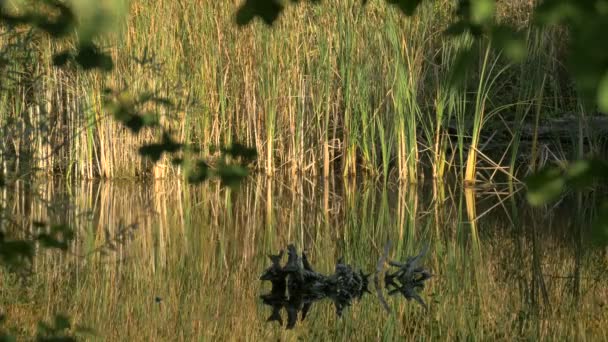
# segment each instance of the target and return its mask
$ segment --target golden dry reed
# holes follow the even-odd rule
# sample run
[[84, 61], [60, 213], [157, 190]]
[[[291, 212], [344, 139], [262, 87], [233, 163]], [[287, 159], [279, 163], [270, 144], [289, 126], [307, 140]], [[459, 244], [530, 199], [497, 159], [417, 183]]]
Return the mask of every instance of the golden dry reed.
[[[102, 42], [115, 58], [115, 69], [110, 75], [76, 72], [51, 67], [51, 55], [70, 43], [51, 43], [42, 38], [32, 43], [35, 52], [30, 63], [13, 67], [23, 76], [16, 89], [1, 94], [1, 122], [20, 121], [20, 128], [2, 138], [8, 155], [43, 170], [73, 178], [163, 177], [181, 172], [164, 159], [157, 166], [139, 157], [136, 148], [159, 137], [153, 129], [135, 136], [112, 120], [103, 102], [103, 89], [108, 86], [135, 96], [145, 91], [174, 99], [176, 109], [147, 106], [144, 111], [158, 114], [161, 123], [168, 127], [179, 140], [200, 147], [202, 156], [214, 156], [214, 147], [238, 141], [258, 149], [257, 168], [270, 175], [278, 171], [294, 174], [352, 176], [360, 173], [415, 182], [424, 176], [423, 167], [431, 166], [427, 176], [442, 178], [449, 170], [472, 182], [478, 179], [480, 167], [499, 169], [511, 176], [515, 167], [501, 156], [478, 157], [491, 141], [483, 131], [489, 120], [500, 126], [512, 122], [508, 111], [517, 104], [524, 104], [534, 99], [539, 90], [521, 91], [531, 80], [526, 70], [545, 70], [547, 75], [557, 75], [556, 48], [561, 43], [551, 31], [530, 35], [532, 57], [520, 65], [511, 65], [483, 43], [469, 73], [470, 81], [461, 87], [450, 87], [449, 78], [457, 51], [471, 45], [471, 41], [442, 34], [453, 19], [453, 2], [445, 0], [426, 1], [410, 19], [383, 1], [373, 1], [363, 8], [360, 0], [339, 0], [316, 5], [304, 4], [289, 6], [271, 29], [258, 21], [244, 28], [236, 27], [234, 13], [242, 1], [163, 1], [133, 0], [122, 28]], [[537, 32], [527, 26], [533, 2], [515, 1], [498, 4], [498, 19], [518, 23], [524, 32]], [[555, 113], [566, 107], [554, 99], [541, 104]], [[542, 84], [557, 90], [560, 80], [552, 77]], [[508, 130], [511, 140], [520, 138], [515, 131]], [[2, 37], [0, 41], [7, 45], [10, 38]]]
[[[132, 182], [84, 183], [67, 186], [47, 183], [38, 189], [38, 197], [23, 197], [24, 189], [1, 193], [4, 199], [12, 202], [9, 212], [26, 224], [36, 220], [69, 223], [78, 230], [68, 254], [41, 249], [34, 262], [35, 270], [25, 291], [21, 279], [0, 271], [0, 304], [9, 324], [18, 327], [19, 340], [33, 335], [38, 320], [50, 321], [55, 313], [68, 314], [76, 324], [93, 327], [99, 340], [387, 340], [579, 340], [600, 341], [608, 338], [608, 292], [606, 288], [606, 255], [601, 249], [587, 250], [570, 224], [573, 215], [586, 215], [584, 211], [533, 209], [517, 204], [521, 200], [503, 188], [484, 192], [447, 185], [431, 187], [385, 187], [376, 182], [293, 181], [257, 177], [235, 191], [212, 182], [199, 187], [184, 186], [180, 180], [136, 184]], [[291, 332], [265, 320], [271, 312], [258, 297], [270, 288], [259, 280], [260, 273], [269, 263], [267, 256], [292, 243], [307, 251], [316, 270], [330, 274], [338, 258], [372, 273], [387, 240], [392, 240], [391, 258], [404, 260], [428, 243], [430, 247], [424, 262], [434, 275], [421, 293], [430, 308], [426, 313], [418, 304], [387, 295], [393, 314], [386, 314], [375, 295], [368, 295], [345, 310], [342, 319], [336, 318], [334, 306], [328, 301], [314, 304], [305, 321], [299, 321]], [[73, 198], [70, 211], [61, 210], [62, 198]]]

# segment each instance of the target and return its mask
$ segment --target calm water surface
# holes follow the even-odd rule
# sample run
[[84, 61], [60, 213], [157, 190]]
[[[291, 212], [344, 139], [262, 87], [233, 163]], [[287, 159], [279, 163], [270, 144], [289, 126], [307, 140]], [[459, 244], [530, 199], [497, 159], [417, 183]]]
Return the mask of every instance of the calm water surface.
[[[283, 181], [253, 178], [235, 190], [211, 183], [195, 187], [176, 182], [134, 183], [82, 183], [69, 186], [49, 183], [40, 186], [38, 196], [21, 196], [19, 191], [5, 191], [2, 198], [11, 204], [11, 213], [25, 222], [37, 220], [69, 223], [78, 230], [70, 253], [42, 252], [35, 261], [35, 274], [25, 282], [4, 275], [0, 301], [10, 319], [33, 329], [39, 319], [49, 319], [58, 312], [70, 315], [77, 323], [95, 328], [96, 336], [86, 338], [105, 340], [441, 340], [549, 339], [598, 341], [608, 339], [608, 257], [605, 249], [590, 248], [586, 232], [594, 199], [575, 195], [552, 208], [526, 207], [522, 192], [503, 186], [481, 190], [466, 190], [446, 184], [417, 186], [381, 185], [372, 181], [347, 183], [299, 179]], [[418, 253], [425, 243], [431, 247], [423, 263], [434, 275], [420, 294], [429, 310], [400, 296], [386, 296], [391, 312], [384, 311], [372, 282], [369, 293], [346, 309], [339, 319], [330, 300], [314, 302], [304, 320], [299, 320], [292, 329], [286, 329], [287, 311], [281, 311], [283, 326], [276, 321], [266, 322], [273, 312], [260, 298], [271, 286], [258, 279], [270, 262], [267, 255], [276, 253], [291, 243], [306, 251], [317, 272], [331, 274], [339, 257], [349, 264], [372, 274], [388, 240], [393, 244], [388, 257], [399, 261]]]

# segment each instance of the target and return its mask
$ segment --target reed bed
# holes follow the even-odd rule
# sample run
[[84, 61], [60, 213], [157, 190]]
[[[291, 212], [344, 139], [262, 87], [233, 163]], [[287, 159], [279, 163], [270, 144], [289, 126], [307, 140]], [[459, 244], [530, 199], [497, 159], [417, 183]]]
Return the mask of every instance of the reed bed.
[[[606, 293], [605, 256], [601, 250], [587, 250], [580, 237], [585, 231], [572, 232], [571, 223], [590, 220], [584, 211], [529, 209], [518, 196], [498, 190], [472, 193], [473, 189], [462, 190], [459, 186], [395, 188], [383, 186], [382, 182], [288, 181], [259, 177], [235, 190], [211, 183], [198, 187], [184, 187], [180, 181], [156, 182], [152, 185], [110, 183], [46, 184], [38, 189], [38, 197], [21, 198], [22, 191], [2, 194], [15, 205], [6, 209], [26, 223], [34, 220], [67, 221], [78, 230], [69, 254], [41, 250], [35, 261], [35, 271], [26, 286], [17, 278], [0, 271], [3, 286], [0, 303], [10, 323], [21, 328], [20, 336], [32, 336], [37, 320], [49, 320], [59, 311], [70, 315], [76, 323], [93, 327], [99, 339], [247, 340], [350, 339], [363, 340], [378, 339], [395, 340], [446, 339], [489, 340], [499, 339], [604, 340], [607, 335]], [[306, 320], [290, 331], [265, 321], [270, 312], [257, 297], [268, 288], [257, 279], [269, 262], [266, 256], [292, 242], [307, 250], [317, 270], [330, 273], [338, 257], [367, 271], [373, 270], [387, 240], [393, 241], [390, 257], [400, 259], [416, 253], [427, 242], [431, 249], [425, 263], [435, 275], [422, 293], [430, 308], [426, 313], [418, 304], [389, 296], [392, 313], [387, 314], [372, 294], [346, 310], [342, 319], [337, 318], [330, 302], [315, 303]], [[47, 203], [62, 204], [70, 197], [71, 211], [54, 210]], [[584, 207], [590, 198], [575, 199]], [[571, 198], [562, 205], [568, 208]]]
[[[359, 173], [387, 179], [391, 176], [413, 183], [425, 177], [441, 178], [450, 172], [469, 182], [491, 179], [496, 170], [513, 177], [518, 169], [526, 172], [533, 161], [521, 159], [523, 145], [509, 142], [519, 140], [523, 123], [543, 124], [526, 110], [534, 103], [540, 116], [577, 112], [576, 101], [568, 101], [573, 92], [561, 66], [562, 35], [556, 29], [539, 32], [528, 24], [533, 2], [518, 1], [499, 4], [498, 20], [516, 23], [528, 36], [530, 54], [526, 61], [513, 66], [487, 43], [475, 47], [466, 82], [454, 88], [450, 83], [456, 52], [471, 46], [470, 40], [443, 35], [452, 18], [453, 2], [438, 0], [424, 3], [410, 19], [383, 2], [371, 2], [363, 8], [359, 0], [343, 0], [327, 5], [290, 5], [272, 29], [258, 22], [241, 29], [235, 25], [234, 14], [241, 1], [139, 1], [133, 1], [123, 27], [103, 42], [115, 59], [115, 69], [110, 75], [90, 74], [51, 67], [51, 55], [66, 44], [37, 39], [27, 43], [32, 52], [27, 62], [14, 64], [14, 72], [24, 76], [0, 99], [2, 125], [18, 121], [22, 129], [3, 136], [3, 159], [24, 161], [44, 171], [78, 179], [140, 177], [164, 178], [179, 172], [166, 159], [155, 165], [137, 156], [137, 147], [160, 136], [154, 129], [134, 136], [112, 120], [103, 103], [103, 89], [109, 86], [136, 94], [147, 91], [176, 100], [173, 111], [151, 106], [144, 110], [158, 114], [160, 121], [182, 141], [201, 147], [201, 156], [214, 157], [214, 147], [238, 141], [258, 149], [257, 169], [270, 175], [278, 171], [294, 174], [354, 176]], [[485, 131], [506, 133], [506, 142], [500, 142]], [[137, 61], [149, 57], [153, 62], [143, 65]], [[2, 36], [0, 46], [8, 44], [10, 39]], [[511, 158], [504, 158], [505, 149], [511, 151]]]

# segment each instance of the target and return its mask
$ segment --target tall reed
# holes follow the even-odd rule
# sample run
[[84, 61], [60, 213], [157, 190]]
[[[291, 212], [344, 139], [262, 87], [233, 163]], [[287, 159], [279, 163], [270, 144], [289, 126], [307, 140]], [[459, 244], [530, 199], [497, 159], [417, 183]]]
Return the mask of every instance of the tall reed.
[[508, 65], [502, 67], [498, 66], [499, 56], [493, 56], [490, 44], [486, 46], [480, 46], [481, 52], [481, 59], [478, 83], [474, 98], [475, 98], [472, 128], [472, 139], [468, 153], [464, 178], [464, 182], [474, 183], [476, 180], [476, 173], [477, 163], [480, 146], [481, 131], [485, 123], [485, 118], [487, 110], [486, 106], [491, 94], [492, 87], [503, 72], [507, 71]]
[[[38, 197], [23, 196], [30, 191], [16, 185], [14, 192], [0, 191], [3, 215], [19, 218], [17, 223], [30, 224], [35, 221], [64, 222], [74, 226], [76, 236], [67, 255], [44, 249], [34, 257], [35, 274], [25, 281], [0, 269], [1, 299], [7, 322], [22, 327], [16, 333], [21, 340], [36, 334], [36, 321], [49, 319], [59, 311], [70, 315], [75, 324], [93, 327], [97, 335], [90, 338], [144, 340], [222, 340], [242, 336], [252, 340], [346, 339], [367, 340], [379, 338], [417, 340], [422, 336], [440, 340], [477, 339], [577, 339], [600, 340], [607, 332], [608, 313], [598, 304], [608, 299], [603, 287], [605, 258], [601, 250], [586, 250], [569, 223], [574, 218], [583, 227], [590, 214], [581, 209], [590, 206], [585, 197], [565, 199], [579, 202], [571, 210], [529, 209], [514, 197], [508, 210], [495, 195], [468, 189], [444, 183], [444, 195], [429, 196], [426, 188], [384, 186], [375, 182], [343, 182], [337, 177], [323, 181], [324, 187], [303, 182], [288, 187], [289, 179], [258, 177], [235, 191], [212, 181], [196, 187], [183, 186], [179, 180], [155, 182], [153, 186], [130, 182], [47, 182], [36, 188]], [[300, 251], [305, 249], [316, 272], [333, 273], [337, 259], [343, 257], [345, 262], [368, 272], [373, 271], [385, 244], [392, 240], [389, 258], [402, 261], [428, 244], [429, 249], [422, 262], [435, 274], [420, 293], [430, 309], [398, 296], [385, 296], [392, 312], [387, 315], [375, 295], [364, 295], [338, 317], [330, 300], [314, 303], [305, 320], [298, 320], [295, 329], [286, 331], [275, 322], [265, 322], [271, 311], [258, 297], [270, 289], [258, 276], [269, 264], [268, 254], [275, 254], [289, 243], [295, 243]], [[497, 205], [491, 214], [479, 218], [479, 210], [489, 197], [489, 205]], [[48, 204], [60, 204], [68, 193], [73, 203], [67, 211]], [[4, 226], [10, 234], [14, 223]]]
[[[116, 68], [110, 75], [86, 74], [68, 69], [57, 69], [50, 64], [52, 54], [71, 44], [50, 42], [41, 37], [27, 45], [35, 52], [29, 61], [13, 65], [14, 74], [22, 75], [16, 84], [0, 101], [5, 118], [23, 119], [22, 113], [30, 113], [33, 122], [50, 131], [36, 130], [3, 136], [6, 157], [22, 149], [25, 134], [34, 134], [34, 165], [51, 173], [59, 173], [69, 178], [168, 177], [178, 171], [165, 159], [155, 166], [137, 156], [137, 147], [158, 138], [159, 132], [152, 129], [134, 136], [111, 120], [103, 104], [103, 90], [109, 86], [134, 96], [145, 91], [174, 99], [176, 106], [171, 110], [149, 106], [141, 110], [157, 113], [161, 122], [187, 144], [200, 147], [200, 155], [214, 158], [216, 146], [238, 141], [255, 147], [260, 152], [256, 167], [269, 174], [290, 169], [292, 173], [353, 175], [364, 168], [367, 173], [388, 177], [392, 174], [405, 181], [414, 182], [422, 177], [428, 160], [434, 176], [440, 178], [449, 172], [462, 173], [467, 181], [475, 180], [478, 149], [484, 145], [482, 130], [488, 119], [496, 126], [499, 117], [486, 118], [488, 112], [517, 102], [518, 94], [540, 85], [530, 85], [488, 46], [482, 47], [481, 59], [472, 61], [470, 78], [477, 81], [476, 85], [451, 90], [447, 85], [455, 53], [471, 42], [465, 38], [447, 38], [441, 33], [451, 22], [453, 4], [445, 0], [437, 0], [421, 5], [413, 17], [405, 18], [397, 9], [382, 2], [371, 2], [363, 8], [358, 0], [342, 0], [334, 6], [303, 4], [289, 6], [271, 29], [258, 22], [240, 29], [234, 24], [234, 14], [241, 1], [187, 3], [183, 1], [161, 1], [141, 0], [130, 3], [130, 13], [121, 29], [103, 40], [115, 59]], [[559, 51], [562, 41], [552, 35], [542, 43], [551, 56], [530, 59], [526, 68], [549, 71], [554, 97], [565, 96], [561, 89], [569, 84], [554, 65], [560, 61]], [[515, 4], [501, 6], [500, 16], [524, 26], [530, 24], [522, 12], [527, 7]], [[517, 78], [516, 88], [493, 87]], [[552, 108], [558, 113], [569, 106], [558, 100]]]

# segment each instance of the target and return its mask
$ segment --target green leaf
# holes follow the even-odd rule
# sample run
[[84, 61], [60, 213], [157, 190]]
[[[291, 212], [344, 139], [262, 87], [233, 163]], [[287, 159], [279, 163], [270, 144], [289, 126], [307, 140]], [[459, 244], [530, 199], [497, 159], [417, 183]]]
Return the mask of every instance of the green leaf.
[[409, 16], [413, 15], [416, 9], [419, 5], [421, 2], [421, 0], [387, 0], [388, 3], [397, 6], [405, 15]]
[[559, 0], [544, 0], [537, 8], [534, 14], [534, 19], [536, 23], [546, 25], [554, 25], [562, 22], [566, 20], [578, 20], [582, 14], [578, 6], [575, 2]]
[[158, 126], [159, 124], [159, 119], [157, 114], [155, 113], [146, 113], [141, 115], [142, 123], [143, 125], [147, 127], [151, 127]]
[[463, 20], [460, 20], [450, 25], [444, 32], [447, 35], [456, 36], [468, 33], [470, 33], [474, 36], [479, 36], [481, 33], [481, 28], [468, 22]]
[[145, 125], [145, 123], [144, 118], [138, 115], [133, 114], [128, 116], [123, 120], [118, 120], [120, 121], [133, 133], [138, 133]]
[[76, 341], [76, 338], [69, 335], [69, 331], [65, 331], [70, 329], [71, 325], [68, 317], [60, 314], [55, 316], [54, 321], [54, 327], [45, 322], [41, 321], [38, 322], [37, 330], [37, 334], [36, 341], [62, 341], [67, 342], [72, 341]]
[[72, 53], [68, 51], [64, 51], [62, 52], [54, 55], [53, 58], [53, 65], [56, 66], [60, 67], [66, 65], [69, 61], [73, 59]]
[[150, 159], [155, 163], [159, 161], [161, 158], [164, 151], [162, 144], [158, 144], [152, 143], [154, 144], [148, 144], [144, 145], [139, 148], [139, 154]]
[[168, 132], [163, 132], [162, 143], [163, 147], [164, 147], [166, 152], [173, 153], [179, 151], [182, 147], [183, 145], [174, 141]]
[[68, 317], [67, 317], [63, 315], [59, 314], [55, 316], [55, 329], [59, 331], [67, 329], [69, 329], [71, 326], [70, 322]]
[[36, 228], [42, 228], [47, 226], [47, 223], [43, 221], [40, 221], [36, 220], [32, 222], [33, 227]]
[[74, 57], [74, 61], [78, 64], [85, 70], [89, 70], [98, 68], [103, 71], [111, 71], [114, 67], [112, 59], [110, 55], [102, 52], [96, 45], [92, 43], [88, 43], [80, 46], [77, 53]]
[[475, 61], [476, 55], [476, 49], [472, 46], [458, 52], [455, 58], [450, 72], [449, 79], [449, 83], [451, 87], [457, 87], [463, 84], [466, 79], [467, 72], [473, 61]]
[[4, 240], [4, 236], [0, 236], [0, 260], [1, 260], [8, 264], [14, 264], [18, 263], [22, 259], [26, 259], [31, 261], [34, 255], [34, 249], [33, 245], [31, 241], [21, 240], [10, 240], [8, 241]]
[[255, 148], [250, 148], [242, 144], [238, 143], [234, 143], [228, 148], [221, 149], [226, 154], [236, 158], [240, 157], [244, 159], [245, 162], [250, 162], [254, 160], [257, 156], [257, 152]]
[[52, 333], [53, 330], [51, 326], [45, 322], [41, 321], [39, 321], [37, 325], [37, 331], [39, 336], [44, 335], [51, 333]]
[[259, 17], [267, 25], [272, 25], [282, 11], [284, 6], [277, 0], [246, 0], [244, 4], [237, 10], [236, 17], [237, 25], [242, 26], [249, 24], [255, 17]]
[[49, 248], [54, 248], [62, 250], [67, 250], [71, 241], [74, 239], [74, 233], [72, 229], [67, 225], [62, 224], [60, 225], [53, 225], [50, 229], [50, 233], [41, 233], [37, 235], [37, 239], [44, 247]]
[[566, 170], [566, 178], [568, 185], [577, 188], [582, 188], [591, 185], [599, 179], [608, 177], [608, 166], [606, 162], [598, 159], [586, 159], [572, 162], [569, 164]]
[[173, 108], [174, 106], [173, 102], [171, 99], [164, 97], [160, 97], [154, 96], [149, 100], [155, 103], [163, 106], [167, 108]]
[[495, 10], [496, 8], [494, 0], [470, 0], [471, 5], [470, 10], [471, 21], [477, 24], [484, 24], [492, 21], [494, 16]]
[[608, 114], [608, 71], [606, 71], [600, 82], [598, 86], [597, 96], [597, 100], [598, 106], [600, 111], [606, 114]]
[[62, 1], [54, 0], [46, 0], [45, 3], [52, 9], [47, 13], [37, 14], [31, 16], [33, 24], [50, 35], [57, 38], [65, 36], [70, 33], [71, 33], [75, 26], [76, 22], [75, 16], [71, 8]]
[[193, 166], [187, 169], [187, 179], [189, 183], [196, 184], [200, 183], [206, 180], [210, 176], [209, 167], [204, 161], [198, 159]]
[[524, 37], [512, 28], [504, 25], [499, 25], [492, 28], [491, 37], [497, 46], [504, 52], [505, 56], [513, 62], [518, 63], [523, 61], [527, 54], [527, 46]]
[[163, 132], [163, 137], [161, 143], [154, 143], [141, 146], [139, 150], [140, 155], [150, 158], [154, 162], [158, 162], [161, 158], [163, 153], [173, 153], [178, 151], [182, 146], [182, 144], [175, 142], [167, 132]]
[[534, 206], [537, 206], [545, 204], [552, 200], [553, 200], [560, 196], [565, 187], [566, 182], [560, 170], [556, 168], [549, 167], [542, 170], [526, 179], [526, 184], [528, 188], [527, 197], [529, 203]]
[[234, 186], [239, 184], [248, 174], [248, 170], [244, 167], [236, 165], [221, 165], [217, 172], [223, 184], [227, 186]]
[[79, 0], [77, 1], [69, 1], [77, 17], [78, 25], [76, 29], [76, 34], [81, 42], [89, 42], [94, 41], [101, 37], [105, 36], [109, 33], [116, 33], [120, 34], [120, 29], [125, 19], [129, 12], [129, 1], [113, 0], [97, 1], [99, 0]]

